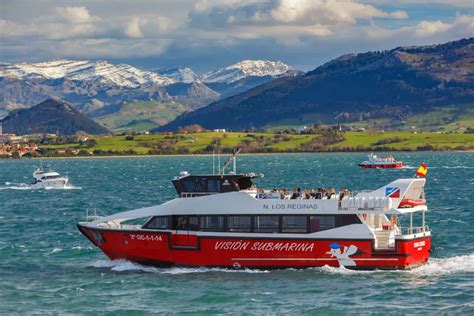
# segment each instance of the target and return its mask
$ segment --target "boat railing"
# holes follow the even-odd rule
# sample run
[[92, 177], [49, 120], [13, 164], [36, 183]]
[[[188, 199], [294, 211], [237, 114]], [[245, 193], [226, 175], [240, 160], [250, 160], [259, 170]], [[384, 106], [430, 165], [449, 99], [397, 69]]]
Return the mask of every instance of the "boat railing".
[[97, 210], [95, 208], [92, 210], [91, 210], [87, 208], [86, 211], [86, 222], [90, 222], [98, 219], [102, 217], [98, 215], [97, 214]]
[[428, 225], [424, 225], [426, 226], [408, 227], [400, 227], [399, 229], [399, 233], [396, 235], [410, 235], [422, 233], [427, 232], [431, 231], [430, 230]]
[[181, 198], [189, 198], [203, 196], [216, 194], [219, 192], [182, 192], [180, 195]]

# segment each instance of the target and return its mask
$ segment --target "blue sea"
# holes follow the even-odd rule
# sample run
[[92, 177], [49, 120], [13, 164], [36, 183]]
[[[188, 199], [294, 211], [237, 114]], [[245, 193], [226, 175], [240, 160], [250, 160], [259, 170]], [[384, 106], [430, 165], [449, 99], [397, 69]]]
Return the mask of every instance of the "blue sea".
[[154, 268], [123, 261], [112, 262], [79, 233], [75, 223], [85, 219], [86, 210], [105, 215], [164, 202], [176, 196], [170, 180], [184, 170], [194, 173], [212, 172], [212, 158], [204, 156], [43, 160], [43, 165], [48, 164], [62, 174], [69, 176], [73, 187], [63, 190], [31, 190], [28, 186], [36, 160], [0, 160], [0, 314], [188, 314], [440, 314], [474, 314], [474, 153], [396, 153], [409, 167], [399, 170], [361, 170], [356, 165], [367, 157], [363, 154], [244, 155], [238, 159], [238, 172], [262, 172], [266, 175], [256, 183], [260, 186], [270, 188], [347, 187], [351, 189], [375, 189], [397, 178], [412, 176], [421, 162], [428, 164], [426, 192], [430, 210], [426, 218], [433, 234], [432, 255], [428, 264], [410, 271], [356, 271], [328, 267], [299, 270], [256, 271], [197, 268]]

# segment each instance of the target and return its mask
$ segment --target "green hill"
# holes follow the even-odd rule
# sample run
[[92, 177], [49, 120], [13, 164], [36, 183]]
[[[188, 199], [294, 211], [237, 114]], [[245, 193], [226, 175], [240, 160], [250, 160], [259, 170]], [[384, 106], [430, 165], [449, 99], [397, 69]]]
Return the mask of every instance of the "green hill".
[[58, 133], [63, 136], [69, 135], [73, 135], [79, 132], [83, 132], [89, 134], [111, 134], [109, 130], [88, 118], [69, 104], [58, 100], [50, 99], [28, 109], [19, 110], [11, 112], [8, 116], [1, 121], [4, 133], [13, 133], [18, 135], [22, 135], [38, 133]]
[[280, 122], [294, 122], [311, 116], [314, 122], [360, 122], [384, 119], [391, 121], [406, 121], [411, 117], [426, 114], [451, 105], [472, 105], [474, 101], [474, 37], [440, 45], [398, 48], [386, 51], [346, 55], [329, 62], [302, 76], [290, 78], [283, 78], [257, 87], [239, 95], [217, 102], [193, 112], [182, 115], [172, 122], [158, 129], [162, 131], [173, 131], [184, 125], [199, 124], [206, 128], [219, 128], [238, 129], [260, 128]]

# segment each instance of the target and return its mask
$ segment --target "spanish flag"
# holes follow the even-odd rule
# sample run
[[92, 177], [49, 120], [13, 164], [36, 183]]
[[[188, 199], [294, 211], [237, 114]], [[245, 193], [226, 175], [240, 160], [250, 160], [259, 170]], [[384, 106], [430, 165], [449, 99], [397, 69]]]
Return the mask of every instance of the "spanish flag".
[[416, 173], [417, 176], [421, 177], [425, 177], [427, 173], [428, 169], [426, 165], [423, 163], [422, 163]]

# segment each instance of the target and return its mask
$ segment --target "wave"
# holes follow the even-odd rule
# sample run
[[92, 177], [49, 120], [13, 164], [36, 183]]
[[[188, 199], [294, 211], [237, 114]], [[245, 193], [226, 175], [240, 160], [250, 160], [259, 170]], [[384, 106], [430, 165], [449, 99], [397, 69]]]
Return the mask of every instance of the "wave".
[[75, 250], [91, 250], [94, 248], [90, 246], [74, 246], [70, 249]]
[[55, 247], [55, 249], [54, 247], [50, 253], [51, 253], [51, 254], [59, 252], [63, 251], [62, 250], [62, 248], [59, 248]]
[[230, 273], [268, 273], [271, 271], [265, 270], [242, 269], [236, 270], [231, 269], [198, 267], [194, 268], [179, 267], [163, 268], [159, 268], [147, 266], [132, 262], [127, 260], [120, 259], [118, 260], [109, 261], [105, 260], [99, 260], [90, 265], [95, 268], [107, 268], [113, 271], [119, 272], [134, 271], [140, 271], [149, 273], [168, 274], [175, 275], [197, 273], [221, 272]]
[[419, 267], [412, 270], [406, 271], [407, 273], [425, 276], [439, 276], [456, 273], [474, 273], [474, 254], [470, 254], [468, 255], [464, 255], [452, 257], [444, 258], [430, 258], [427, 264]]
[[474, 166], [470, 166], [460, 165], [458, 166], [442, 166], [442, 168], [449, 169], [474, 169]]

